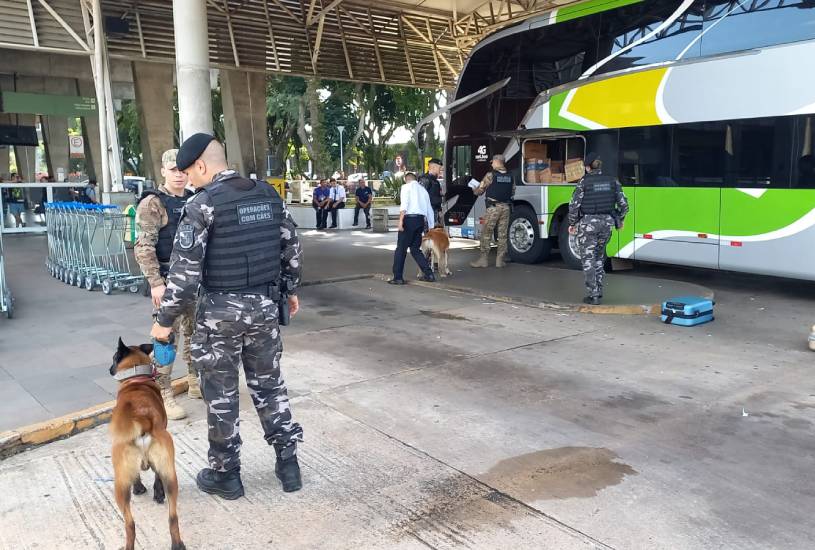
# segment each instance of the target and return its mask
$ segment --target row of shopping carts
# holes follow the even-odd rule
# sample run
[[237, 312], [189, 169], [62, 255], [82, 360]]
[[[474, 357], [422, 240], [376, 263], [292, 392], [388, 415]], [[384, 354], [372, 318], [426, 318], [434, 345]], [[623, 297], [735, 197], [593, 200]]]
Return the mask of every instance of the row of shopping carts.
[[0, 312], [4, 312], [8, 319], [13, 316], [13, 308], [14, 304], [13, 297], [9, 288], [5, 273], [4, 256], [2, 237], [2, 231], [0, 231]]
[[116, 289], [126, 289], [133, 293], [138, 293], [144, 282], [143, 276], [132, 272], [125, 242], [125, 234], [132, 224], [132, 219], [114, 206], [69, 202], [46, 203], [46, 221], [48, 240], [48, 255], [46, 266], [51, 275], [67, 284], [85, 288], [90, 291], [100, 286], [104, 294], [110, 294]]

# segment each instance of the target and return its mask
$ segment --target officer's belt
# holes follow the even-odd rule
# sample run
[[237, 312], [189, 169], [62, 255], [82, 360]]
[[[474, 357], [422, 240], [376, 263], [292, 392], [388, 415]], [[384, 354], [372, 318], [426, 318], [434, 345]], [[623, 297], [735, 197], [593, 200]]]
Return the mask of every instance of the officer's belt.
[[486, 202], [488, 206], [494, 206], [502, 204], [507, 205], [511, 204], [510, 203], [510, 202], [497, 201], [497, 200], [489, 198], [486, 198]]
[[276, 301], [280, 299], [281, 295], [280, 286], [273, 283], [261, 285], [239, 289], [212, 289], [201, 286], [202, 292], [207, 293], [231, 294], [254, 295], [261, 295], [272, 299]]

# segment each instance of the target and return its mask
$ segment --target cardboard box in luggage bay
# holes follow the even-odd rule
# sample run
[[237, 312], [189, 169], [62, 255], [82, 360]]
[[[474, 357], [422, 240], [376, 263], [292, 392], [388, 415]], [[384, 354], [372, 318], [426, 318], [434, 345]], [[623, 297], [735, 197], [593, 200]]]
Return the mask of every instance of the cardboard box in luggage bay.
[[549, 167], [550, 163], [549, 159], [541, 159], [527, 158], [524, 166], [525, 172], [524, 182], [529, 183], [540, 183], [544, 182], [544, 178], [547, 178], [549, 173]]
[[534, 159], [541, 161], [549, 158], [548, 151], [548, 147], [546, 143], [528, 141], [524, 143], [523, 156], [525, 160]]
[[585, 175], [584, 160], [582, 159], [568, 159], [565, 165], [565, 178], [567, 182], [577, 182]]

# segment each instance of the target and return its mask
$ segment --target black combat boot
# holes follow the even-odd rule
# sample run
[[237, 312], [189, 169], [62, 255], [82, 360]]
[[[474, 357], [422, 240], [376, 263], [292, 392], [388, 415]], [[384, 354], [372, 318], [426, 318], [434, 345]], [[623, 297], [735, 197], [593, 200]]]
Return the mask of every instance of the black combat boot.
[[244, 496], [244, 489], [240, 475], [240, 467], [226, 472], [219, 472], [210, 468], [206, 468], [199, 471], [196, 479], [198, 488], [205, 493], [214, 494], [228, 500], [234, 500]]
[[280, 481], [284, 492], [296, 492], [302, 488], [302, 482], [300, 469], [296, 454], [296, 443], [292, 443], [286, 446], [276, 444], [274, 445], [276, 456], [275, 474]]

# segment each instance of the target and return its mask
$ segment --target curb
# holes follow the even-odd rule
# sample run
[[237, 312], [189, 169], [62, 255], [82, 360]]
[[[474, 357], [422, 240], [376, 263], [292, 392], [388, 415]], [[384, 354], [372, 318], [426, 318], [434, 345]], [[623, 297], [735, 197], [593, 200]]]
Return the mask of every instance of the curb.
[[[493, 301], [528, 307], [564, 312], [582, 313], [600, 315], [642, 315], [655, 316], [661, 314], [661, 303], [650, 304], [594, 305], [535, 301], [537, 300], [494, 294], [483, 292], [467, 287], [459, 287], [451, 285], [411, 280], [406, 282], [410, 285], [419, 286], [479, 297]], [[385, 281], [389, 280], [387, 275], [379, 274], [373, 277]], [[714, 298], [714, 292], [706, 288], [705, 297]]]
[[[109, 422], [116, 401], [114, 400], [61, 416], [57, 418], [26, 426], [10, 431], [0, 432], [0, 460], [21, 452], [61, 439], [67, 438], [87, 430]], [[189, 387], [185, 375], [183, 378], [173, 381], [172, 385], [175, 395], [185, 393]]]

